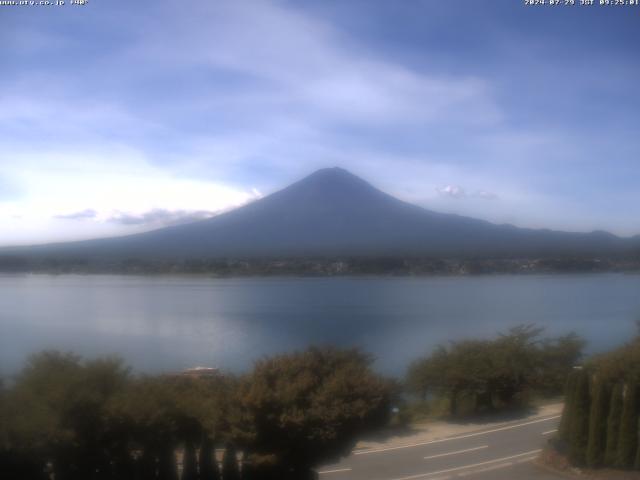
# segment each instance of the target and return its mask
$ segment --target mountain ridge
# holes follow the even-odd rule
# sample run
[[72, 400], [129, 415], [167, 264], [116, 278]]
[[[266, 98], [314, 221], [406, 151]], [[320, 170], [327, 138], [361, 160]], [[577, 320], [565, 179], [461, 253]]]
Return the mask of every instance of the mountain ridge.
[[208, 219], [126, 236], [24, 247], [1, 248], [0, 254], [51, 255], [93, 258], [129, 258], [160, 259], [170, 258], [289, 257], [370, 256], [431, 256], [536, 257], [555, 255], [588, 255], [623, 254], [637, 251], [640, 237], [624, 238], [602, 231], [583, 233], [521, 228], [506, 224], [500, 225], [469, 217], [436, 212], [398, 199], [376, 188], [361, 178], [341, 168], [335, 167], [319, 170], [284, 188], [258, 200]]

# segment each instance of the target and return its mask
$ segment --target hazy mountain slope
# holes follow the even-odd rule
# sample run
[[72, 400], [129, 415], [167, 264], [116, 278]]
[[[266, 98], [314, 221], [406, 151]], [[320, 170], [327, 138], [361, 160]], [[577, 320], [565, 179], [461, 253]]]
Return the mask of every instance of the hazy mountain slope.
[[232, 211], [207, 220], [125, 237], [39, 246], [19, 249], [21, 253], [80, 257], [177, 258], [281, 256], [380, 255], [431, 255], [536, 256], [552, 254], [599, 254], [625, 252], [639, 242], [602, 232], [595, 232], [586, 234], [524, 229], [453, 215], [436, 213], [396, 199], [376, 189], [366, 182], [342, 169], [333, 168], [320, 170], [300, 181], [267, 197]]

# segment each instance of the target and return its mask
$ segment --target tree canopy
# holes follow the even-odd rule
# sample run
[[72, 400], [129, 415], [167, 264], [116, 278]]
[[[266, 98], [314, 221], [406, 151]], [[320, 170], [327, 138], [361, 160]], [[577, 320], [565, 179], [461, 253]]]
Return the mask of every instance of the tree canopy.
[[375, 374], [370, 370], [371, 358], [357, 350], [343, 350], [332, 348], [312, 348], [302, 352], [260, 360], [239, 390], [239, 406], [247, 415], [246, 427], [242, 433], [247, 449], [257, 458], [272, 455], [278, 465], [286, 465], [299, 474], [320, 463], [335, 459], [350, 452], [360, 434], [367, 430], [384, 425], [390, 413], [393, 391], [391, 383]]
[[[0, 391], [0, 470], [8, 480], [45, 479], [53, 473], [57, 480], [105, 479], [178, 480], [177, 453], [181, 455], [184, 478], [206, 480], [218, 479], [221, 472], [229, 478], [240, 478], [239, 459], [235, 451], [241, 451], [247, 479], [250, 471], [265, 474], [258, 478], [307, 478], [318, 463], [349, 453], [360, 433], [384, 424], [390, 411], [394, 386], [370, 370], [371, 358], [357, 350], [311, 348], [303, 352], [263, 359], [257, 363], [253, 371], [240, 379], [227, 375], [194, 378], [177, 374], [134, 377], [119, 359], [108, 358], [86, 361], [72, 354], [49, 351], [33, 356], [11, 384]], [[223, 464], [216, 461], [214, 449], [227, 446]]]
[[408, 370], [406, 382], [410, 391], [423, 398], [430, 394], [445, 395], [449, 400], [452, 415], [457, 413], [460, 399], [471, 399], [475, 411], [491, 409], [516, 404], [523, 394], [532, 389], [537, 389], [542, 392], [559, 394], [562, 390], [568, 372], [581, 356], [583, 342], [574, 334], [553, 338], [541, 338], [542, 330], [531, 325], [517, 326], [491, 340], [465, 340], [437, 347], [432, 354], [414, 362]]

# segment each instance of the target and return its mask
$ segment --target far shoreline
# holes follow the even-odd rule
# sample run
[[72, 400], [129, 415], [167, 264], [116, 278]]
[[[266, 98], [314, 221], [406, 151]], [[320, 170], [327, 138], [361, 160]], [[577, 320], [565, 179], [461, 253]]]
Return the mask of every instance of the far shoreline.
[[249, 280], [288, 279], [292, 280], [341, 279], [380, 279], [384, 278], [393, 279], [462, 279], [504, 277], [553, 277], [560, 278], [564, 277], [605, 276], [640, 276], [640, 271], [614, 271], [592, 272], [539, 272], [517, 273], [503, 273], [499, 272], [476, 274], [378, 274], [374, 273], [342, 275], [272, 274], [236, 275], [218, 276], [210, 274], [188, 273], [143, 273], [121, 272], [54, 272], [38, 271], [36, 272], [0, 272], [0, 278], [17, 277], [108, 277], [153, 278], [191, 279], [208, 280]]
[[505, 275], [559, 274], [610, 273], [640, 273], [640, 257], [634, 256], [605, 257], [569, 255], [563, 255], [535, 257], [451, 257], [371, 256], [301, 257], [202, 258], [140, 258], [94, 257], [90, 258], [74, 257], [36, 257], [0, 256], [0, 273], [51, 274], [102, 274], [155, 276], [159, 275], [186, 276], [201, 276], [219, 278], [274, 277], [352, 277], [377, 276], [404, 277]]

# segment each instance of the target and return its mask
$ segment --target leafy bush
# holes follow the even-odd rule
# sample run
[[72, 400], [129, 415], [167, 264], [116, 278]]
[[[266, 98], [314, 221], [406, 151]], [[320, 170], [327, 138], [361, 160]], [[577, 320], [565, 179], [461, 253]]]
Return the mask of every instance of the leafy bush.
[[575, 334], [549, 339], [541, 339], [542, 330], [529, 325], [514, 328], [492, 340], [471, 340], [455, 342], [448, 346], [440, 346], [429, 356], [416, 361], [410, 366], [406, 378], [407, 389], [423, 400], [430, 394], [448, 397], [450, 406], [450, 414], [459, 414], [461, 402], [471, 403], [474, 412], [512, 406], [523, 403], [530, 392], [537, 391], [546, 394], [561, 394], [568, 373], [581, 356], [583, 342]]
[[[56, 352], [44, 352], [31, 358], [11, 387], [0, 391], [0, 466], [3, 480], [48, 479], [53, 473], [57, 480], [132, 478], [162, 480], [178, 480], [176, 453], [183, 451], [183, 479], [217, 480], [222, 472], [224, 480], [239, 480], [241, 476], [235, 446], [244, 450], [247, 478], [253, 473], [260, 479], [313, 478], [312, 466], [349, 453], [360, 434], [387, 422], [395, 385], [370, 371], [370, 357], [356, 350], [310, 349], [304, 352], [267, 358], [257, 363], [253, 372], [240, 380], [227, 376], [200, 378], [172, 375], [133, 377], [119, 360], [108, 358], [85, 362], [75, 355]], [[227, 444], [221, 471], [214, 457], [215, 445]]]
[[249, 453], [257, 457], [273, 455], [278, 465], [288, 468], [282, 475], [289, 475], [293, 478], [303, 478], [313, 466], [336, 459], [349, 453], [354, 446], [360, 434], [385, 424], [389, 417], [394, 387], [390, 382], [373, 373], [370, 368], [371, 358], [357, 350], [343, 350], [331, 348], [312, 348], [306, 351], [287, 355], [281, 355], [259, 361], [240, 389], [238, 399], [239, 408], [246, 414], [244, 429], [240, 436]]

